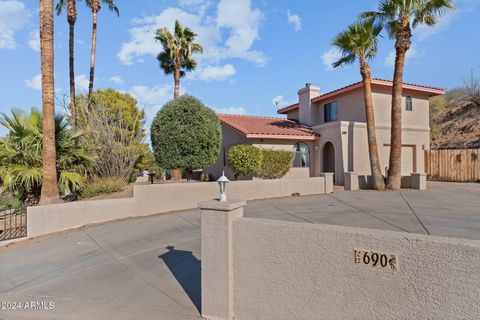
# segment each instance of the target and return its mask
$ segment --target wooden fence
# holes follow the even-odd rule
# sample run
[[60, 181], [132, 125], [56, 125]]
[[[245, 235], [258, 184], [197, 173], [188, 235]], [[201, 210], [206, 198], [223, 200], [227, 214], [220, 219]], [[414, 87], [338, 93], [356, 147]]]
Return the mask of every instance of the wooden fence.
[[427, 174], [429, 180], [438, 181], [450, 181], [457, 182], [480, 181], [480, 149], [461, 149], [457, 150], [425, 150], [425, 171]]

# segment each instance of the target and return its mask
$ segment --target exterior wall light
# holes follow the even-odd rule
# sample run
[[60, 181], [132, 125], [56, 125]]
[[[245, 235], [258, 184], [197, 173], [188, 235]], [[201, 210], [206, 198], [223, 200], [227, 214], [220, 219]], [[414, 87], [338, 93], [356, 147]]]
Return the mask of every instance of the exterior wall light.
[[223, 170], [222, 175], [217, 181], [219, 185], [220, 190], [220, 194], [219, 201], [222, 202], [226, 202], [227, 200], [226, 192], [228, 183], [229, 183], [229, 179], [224, 175], [224, 171]]

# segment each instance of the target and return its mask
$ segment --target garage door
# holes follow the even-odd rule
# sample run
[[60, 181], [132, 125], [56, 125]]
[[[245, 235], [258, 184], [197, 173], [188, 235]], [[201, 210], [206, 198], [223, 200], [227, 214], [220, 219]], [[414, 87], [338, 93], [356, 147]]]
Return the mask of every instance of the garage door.
[[[412, 173], [416, 172], [416, 168], [415, 161], [416, 163], [415, 145], [402, 145], [402, 175], [408, 175]], [[383, 166], [388, 166], [389, 161], [390, 149], [390, 145], [384, 145], [382, 156], [382, 161], [385, 165]]]

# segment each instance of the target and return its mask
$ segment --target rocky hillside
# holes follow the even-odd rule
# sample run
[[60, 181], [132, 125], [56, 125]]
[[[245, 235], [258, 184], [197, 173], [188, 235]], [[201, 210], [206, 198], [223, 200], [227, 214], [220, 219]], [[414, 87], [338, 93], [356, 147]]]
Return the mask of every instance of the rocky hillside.
[[463, 87], [447, 91], [446, 96], [432, 98], [430, 111], [431, 131], [431, 149], [453, 149], [480, 148], [480, 81], [473, 79], [466, 83]]

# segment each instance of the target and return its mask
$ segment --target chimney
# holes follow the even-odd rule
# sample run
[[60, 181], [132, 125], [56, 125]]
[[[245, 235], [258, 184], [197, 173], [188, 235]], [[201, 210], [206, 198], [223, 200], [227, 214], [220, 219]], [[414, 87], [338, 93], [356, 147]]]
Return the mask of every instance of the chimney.
[[299, 122], [306, 125], [311, 126], [318, 122], [317, 116], [318, 110], [314, 110], [312, 107], [311, 100], [316, 97], [320, 95], [320, 88], [312, 85], [311, 83], [306, 83], [305, 87], [298, 91], [299, 101]]

